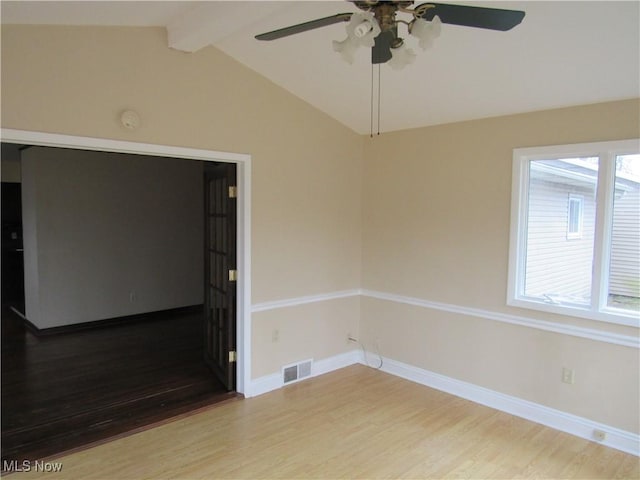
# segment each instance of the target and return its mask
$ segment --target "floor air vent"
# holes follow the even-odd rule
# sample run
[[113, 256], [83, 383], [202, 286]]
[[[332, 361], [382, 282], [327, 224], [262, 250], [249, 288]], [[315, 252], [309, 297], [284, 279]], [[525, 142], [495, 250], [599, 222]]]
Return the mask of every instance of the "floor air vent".
[[286, 384], [305, 379], [311, 376], [312, 360], [307, 360], [301, 362], [283, 367], [282, 371], [283, 373], [283, 383]]

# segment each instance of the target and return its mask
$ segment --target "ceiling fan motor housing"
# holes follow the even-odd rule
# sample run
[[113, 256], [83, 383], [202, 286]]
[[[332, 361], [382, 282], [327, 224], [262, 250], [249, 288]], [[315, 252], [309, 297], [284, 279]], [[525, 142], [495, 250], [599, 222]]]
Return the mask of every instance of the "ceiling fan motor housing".
[[387, 36], [389, 43], [389, 47], [395, 49], [401, 47], [405, 41], [400, 37], [398, 37], [396, 14], [398, 10], [406, 10], [415, 2], [411, 1], [355, 1], [354, 4], [359, 8], [373, 13], [382, 33], [388, 32]]
[[355, 4], [360, 9], [374, 13], [376, 20], [378, 23], [382, 32], [393, 30], [396, 26], [396, 12], [400, 9], [405, 9], [412, 5], [414, 1], [401, 1], [397, 2], [389, 1], [356, 1]]

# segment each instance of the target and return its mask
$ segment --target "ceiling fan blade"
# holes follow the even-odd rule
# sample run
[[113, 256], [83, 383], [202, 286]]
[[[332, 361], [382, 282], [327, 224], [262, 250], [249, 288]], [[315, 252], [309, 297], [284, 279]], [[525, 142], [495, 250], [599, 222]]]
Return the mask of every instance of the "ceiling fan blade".
[[422, 5], [434, 5], [436, 8], [428, 8], [422, 17], [426, 20], [432, 20], [434, 16], [438, 16], [442, 23], [503, 31], [507, 31], [520, 24], [525, 15], [523, 11], [477, 7], [447, 4], [428, 3]]
[[391, 42], [397, 37], [393, 29], [388, 31], [382, 32], [374, 39], [375, 43], [372, 49], [372, 56], [371, 58], [372, 64], [378, 64], [385, 63], [392, 58], [391, 47]]
[[258, 40], [265, 40], [269, 41], [315, 29], [342, 22], [348, 22], [353, 14], [351, 13], [342, 13], [318, 19], [284, 28], [254, 36]]

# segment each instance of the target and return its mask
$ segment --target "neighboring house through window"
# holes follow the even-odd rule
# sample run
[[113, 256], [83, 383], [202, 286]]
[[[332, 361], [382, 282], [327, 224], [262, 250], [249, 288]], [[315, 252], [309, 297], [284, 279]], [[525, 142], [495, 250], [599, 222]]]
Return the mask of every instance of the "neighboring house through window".
[[509, 271], [508, 304], [629, 325], [640, 325], [640, 140], [623, 141], [521, 149], [514, 149], [511, 240]]
[[573, 194], [569, 194], [568, 197], [567, 222], [567, 239], [578, 239], [582, 237], [583, 215], [583, 207], [584, 197]]

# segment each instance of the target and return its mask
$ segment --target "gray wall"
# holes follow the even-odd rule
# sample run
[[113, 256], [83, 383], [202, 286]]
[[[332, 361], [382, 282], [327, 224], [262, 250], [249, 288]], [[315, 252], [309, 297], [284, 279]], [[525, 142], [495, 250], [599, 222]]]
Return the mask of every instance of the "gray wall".
[[199, 304], [203, 303], [203, 252], [202, 167], [201, 162], [73, 150], [33, 147], [24, 151], [22, 157], [23, 211], [25, 258], [26, 317], [38, 327], [46, 328]]
[[2, 182], [21, 183], [21, 173], [20, 156], [19, 145], [13, 144], [2, 143], [1, 150], [1, 156], [0, 175]]

